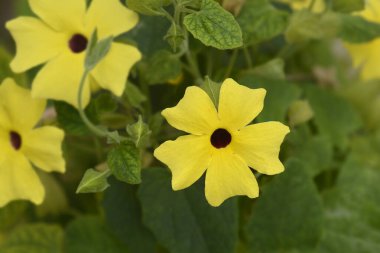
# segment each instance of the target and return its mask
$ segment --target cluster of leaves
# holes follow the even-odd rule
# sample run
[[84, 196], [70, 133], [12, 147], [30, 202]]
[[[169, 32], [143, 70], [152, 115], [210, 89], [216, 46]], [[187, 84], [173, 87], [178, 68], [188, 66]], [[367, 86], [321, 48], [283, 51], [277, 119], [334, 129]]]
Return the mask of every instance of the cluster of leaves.
[[[353, 69], [337, 48], [341, 42], [364, 43], [380, 37], [380, 25], [351, 14], [364, 8], [364, 0], [326, 0], [326, 11], [316, 14], [308, 9], [294, 11], [283, 1], [257, 0], [227, 0], [218, 2], [213, 0], [127, 0], [126, 5], [140, 14], [140, 22], [134, 30], [116, 39], [137, 45], [145, 57], [135, 68], [122, 97], [117, 98], [104, 91], [96, 93], [90, 104], [83, 112], [87, 118], [106, 138], [95, 136], [76, 109], [63, 102], [53, 103], [57, 113], [57, 124], [66, 131], [65, 151], [69, 172], [61, 177], [41, 175], [49, 194], [43, 206], [35, 207], [23, 202], [14, 202], [0, 210], [0, 252], [75, 253], [79, 252], [198, 253], [297, 252], [320, 253], [361, 252], [380, 253], [380, 158], [380, 121], [378, 97], [380, 82], [363, 83], [353, 73]], [[291, 126], [291, 132], [282, 147], [281, 159], [286, 163], [286, 172], [274, 177], [260, 176], [261, 196], [254, 200], [243, 197], [232, 198], [218, 208], [210, 207], [205, 200], [203, 179], [186, 190], [173, 192], [171, 188], [171, 176], [167, 169], [152, 158], [152, 150], [162, 141], [174, 138], [180, 134], [165, 124], [159, 113], [162, 109], [176, 104], [187, 86], [195, 83], [201, 86], [217, 105], [220, 83], [225, 77], [233, 77], [240, 83], [252, 88], [265, 88], [267, 92], [264, 110], [255, 121], [260, 122], [276, 120]], [[107, 52], [108, 40], [98, 41], [94, 37], [86, 62], [87, 68], [92, 68]], [[11, 75], [7, 64], [11, 57], [2, 48], [0, 54], [0, 77]], [[20, 83], [27, 84], [27, 76], [20, 76]]]

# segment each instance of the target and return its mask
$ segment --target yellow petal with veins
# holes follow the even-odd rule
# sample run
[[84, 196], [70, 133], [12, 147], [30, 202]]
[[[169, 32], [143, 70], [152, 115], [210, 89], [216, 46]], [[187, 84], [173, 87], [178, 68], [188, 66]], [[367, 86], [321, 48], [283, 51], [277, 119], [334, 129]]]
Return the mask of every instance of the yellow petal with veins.
[[245, 86], [239, 84], [232, 79], [226, 79], [223, 83], [221, 87], [219, 101], [218, 114], [221, 121], [225, 125], [230, 129], [237, 130], [245, 126], [251, 122], [262, 110], [264, 105], [264, 100], [266, 93], [266, 89], [251, 89]]
[[280, 147], [285, 137], [289, 132], [289, 128], [281, 123], [279, 122], [266, 122], [264, 123], [256, 124], [248, 126], [242, 129], [235, 135], [231, 145], [233, 151], [244, 159], [250, 167], [264, 174], [271, 175], [280, 173], [284, 171], [284, 167], [279, 158]]
[[192, 86], [187, 88], [184, 96], [175, 107], [169, 108], [164, 110], [162, 114], [166, 119], [169, 123], [169, 124], [178, 129], [192, 134], [198, 135], [207, 134], [211, 135], [214, 130], [217, 129], [220, 124], [215, 107], [209, 96], [200, 87]]
[[54, 171], [63, 173], [65, 170], [65, 161], [62, 154], [62, 150], [61, 146], [64, 138], [64, 132], [60, 129], [53, 127], [48, 126], [35, 129], [30, 131], [30, 132], [23, 134], [23, 142], [24, 144], [21, 149], [21, 152], [35, 165], [46, 172], [52, 172]]
[[228, 148], [223, 148], [214, 153], [213, 157], [209, 165], [206, 175], [206, 181], [205, 185], [206, 197], [208, 201], [211, 205], [216, 207], [222, 204], [227, 199], [233, 196], [240, 195], [245, 195], [251, 198], [259, 197], [259, 189], [258, 184], [253, 173], [249, 168], [244, 160], [239, 156], [235, 154]]
[[46, 101], [41, 99], [32, 99], [31, 95], [29, 90], [22, 88], [17, 85], [13, 79], [8, 78], [4, 81], [0, 87], [0, 105], [2, 105], [4, 111], [7, 115], [9, 122], [8, 127], [12, 127], [17, 129], [7, 129], [10, 130], [16, 130], [31, 129], [37, 124], [41, 117], [45, 109], [46, 105]]
[[6, 23], [6, 27], [12, 35], [16, 43], [16, 55], [11, 64], [12, 71], [19, 73], [46, 62], [56, 56], [67, 47], [68, 36], [62, 33], [56, 32], [41, 21], [35, 18], [29, 17], [20, 17]]
[[111, 48], [109, 52], [105, 57], [95, 68], [91, 73], [91, 74], [97, 82], [101, 88], [107, 89], [111, 91], [117, 96], [121, 96], [124, 91], [126, 83], [130, 70], [135, 63], [141, 59], [141, 54], [138, 49], [132, 46], [119, 43], [113, 43]]
[[198, 136], [188, 135], [180, 137], [174, 141], [167, 141], [155, 150], [154, 155], [157, 159], [166, 164], [167, 164], [172, 173], [172, 184], [173, 190], [180, 190], [188, 187], [200, 178], [207, 168], [213, 152], [210, 143], [209, 136]]
[[[68, 52], [60, 55], [46, 64], [39, 72], [35, 78], [32, 85], [32, 96], [36, 98], [46, 98], [64, 101], [78, 108], [78, 94], [80, 82], [84, 69], [84, 54], [73, 54]], [[84, 108], [89, 103], [91, 94], [90, 89], [89, 80], [87, 77], [83, 92], [82, 100]]]
[[28, 161], [22, 153], [13, 151], [12, 154], [8, 154], [6, 158], [0, 165], [0, 207], [4, 206], [11, 201], [16, 199], [20, 199], [29, 200], [36, 204], [41, 204], [44, 198], [45, 192], [43, 187], [40, 181], [38, 176]]
[[86, 16], [86, 27], [92, 31], [96, 26], [99, 38], [104, 38], [110, 36], [117, 36], [132, 29], [136, 25], [138, 21], [138, 15], [134, 12], [128, 9], [118, 0], [93, 0]]
[[84, 22], [86, 10], [86, 0], [66, 0], [62, 1], [52, 0], [29, 0], [29, 4], [33, 12], [42, 19], [45, 23], [53, 28], [58, 31], [73, 32], [84, 32], [80, 30], [84, 28]]

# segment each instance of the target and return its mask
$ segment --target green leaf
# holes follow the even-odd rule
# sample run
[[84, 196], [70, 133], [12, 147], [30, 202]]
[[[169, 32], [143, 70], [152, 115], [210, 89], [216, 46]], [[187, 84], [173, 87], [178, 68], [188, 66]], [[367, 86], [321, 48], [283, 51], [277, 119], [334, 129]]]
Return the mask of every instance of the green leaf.
[[107, 163], [113, 174], [118, 180], [131, 184], [137, 184], [141, 183], [141, 167], [140, 160], [139, 151], [133, 142], [124, 142], [112, 149], [108, 154], [107, 159]]
[[75, 220], [67, 226], [65, 237], [64, 244], [65, 253], [126, 253], [125, 247], [117, 240], [113, 236], [108, 230], [100, 219], [96, 217], [82, 217]]
[[35, 224], [29, 225], [22, 226], [13, 231], [9, 237], [0, 248], [0, 253], [61, 253], [62, 251], [63, 231], [59, 226], [43, 224]]
[[126, 3], [129, 9], [145, 15], [163, 15], [161, 9], [163, 7], [170, 4], [172, 0], [126, 0]]
[[358, 129], [362, 125], [360, 117], [350, 104], [342, 98], [331, 92], [323, 91], [325, 90], [312, 86], [311, 86], [306, 89], [306, 95], [315, 114], [314, 120], [320, 133], [330, 139], [334, 145], [340, 148], [344, 148], [347, 144], [347, 140], [348, 136]]
[[103, 113], [108, 112], [112, 112], [116, 110], [118, 106], [117, 107], [117, 102], [112, 94], [108, 92], [105, 92], [98, 95], [94, 98], [92, 100], [87, 109], [87, 111], [93, 116], [97, 116], [99, 119], [99, 116]]
[[130, 104], [131, 105], [141, 111], [143, 111], [143, 109], [142, 105], [146, 100], [147, 102], [147, 98], [140, 90], [136, 85], [130, 82], [128, 82], [125, 89], [123, 96]]
[[126, 184], [111, 178], [110, 182], [111, 186], [105, 193], [103, 202], [103, 206], [107, 224], [118, 239], [126, 244], [129, 252], [144, 253], [150, 253], [155, 251], [155, 246], [156, 244], [153, 235], [142, 222], [142, 212], [140, 203], [137, 198], [136, 193], [136, 186]]
[[346, 13], [363, 10], [365, 6], [365, 0], [331, 0], [332, 6], [332, 8], [334, 11]]
[[152, 132], [150, 130], [148, 125], [144, 122], [143, 123], [142, 117], [140, 114], [138, 120], [136, 123], [127, 126], [127, 132], [134, 142], [136, 146], [136, 147], [140, 148], [146, 146], [149, 141], [150, 136]]
[[36, 207], [36, 212], [39, 217], [44, 217], [58, 215], [65, 213], [69, 208], [69, 202], [62, 184], [61, 184], [53, 174], [42, 171], [37, 171], [39, 177], [41, 182], [45, 189], [45, 196], [44, 200], [42, 204]]
[[287, 154], [291, 157], [297, 158], [301, 161], [307, 162], [304, 167], [306, 168], [308, 172], [311, 176], [315, 176], [319, 174], [323, 171], [328, 169], [332, 166], [334, 152], [333, 151], [333, 146], [331, 142], [328, 138], [321, 136], [314, 136], [309, 133], [305, 133], [302, 124], [299, 128], [293, 129], [287, 138], [288, 142], [290, 143], [290, 147], [286, 151], [290, 154]]
[[245, 74], [248, 74], [253, 75], [257, 77], [269, 79], [281, 80], [285, 80], [285, 73], [284, 69], [285, 65], [284, 60], [280, 58], [275, 58], [265, 63], [245, 72]]
[[76, 193], [91, 193], [102, 192], [108, 188], [109, 186], [107, 179], [111, 174], [111, 170], [106, 170], [101, 172], [93, 169], [88, 169], [85, 173], [77, 189]]
[[297, 100], [292, 103], [289, 109], [288, 115], [289, 121], [290, 126], [295, 126], [306, 122], [313, 118], [314, 114], [314, 113], [308, 101], [306, 100]]
[[331, 253], [339, 252], [352, 253], [362, 252], [365, 253], [380, 252], [380, 208], [378, 204], [380, 200], [380, 184], [379, 165], [375, 168], [368, 167], [366, 164], [359, 161], [353, 154], [344, 165], [338, 178], [336, 188], [330, 191], [325, 194], [325, 201], [326, 209], [325, 214], [326, 218], [324, 236], [320, 243], [318, 252]]
[[286, 30], [285, 34], [286, 40], [290, 43], [301, 43], [306, 42], [310, 40], [315, 40], [334, 37], [339, 31], [341, 24], [341, 20], [337, 14], [329, 12], [321, 14], [313, 13], [306, 10], [302, 10], [296, 12], [291, 16], [288, 28]]
[[145, 67], [144, 65], [145, 76], [147, 83], [151, 85], [156, 84], [162, 84], [168, 82], [169, 80], [176, 79], [182, 72], [181, 63], [178, 57], [166, 50], [162, 50], [157, 52], [147, 61]]
[[222, 8], [218, 3], [213, 0], [202, 0], [201, 8], [198, 12], [187, 15], [184, 19], [184, 24], [188, 31], [192, 33], [193, 36], [207, 46], [211, 46], [222, 50], [225, 49], [231, 49], [239, 47], [243, 45], [242, 33], [239, 25], [231, 13]]
[[221, 86], [221, 84], [213, 81], [208, 77], [207, 76], [205, 80], [203, 83], [200, 87], [208, 94], [216, 107], [218, 107], [219, 103], [219, 98]]
[[363, 18], [363, 17], [344, 14], [338, 15], [341, 19], [341, 25], [339, 35], [342, 39], [348, 42], [355, 43], [361, 43], [370, 41], [380, 36], [380, 23], [371, 22]]
[[90, 71], [95, 68], [98, 63], [107, 55], [111, 47], [113, 40], [113, 36], [108, 37], [99, 41], [98, 43], [97, 38], [97, 34], [96, 30], [93, 34], [89, 43], [89, 46], [86, 52], [85, 65], [85, 67], [86, 71]]
[[169, 29], [167, 33], [164, 38], [170, 45], [174, 52], [177, 52], [177, 49], [181, 47], [183, 44], [186, 38], [185, 37], [185, 33], [181, 27], [174, 23], [173, 23]]
[[[59, 101], [55, 101], [54, 104], [57, 114], [57, 119], [60, 127], [63, 128], [66, 133], [73, 135], [79, 135], [77, 136], [87, 135], [91, 133], [87, 127], [82, 120], [76, 108], [71, 105], [64, 102]], [[117, 109], [117, 103], [114, 98], [110, 93], [101, 93], [92, 99], [90, 103], [85, 110], [86, 114], [92, 122], [97, 124], [101, 122], [104, 115], [111, 113]]]
[[264, 79], [248, 73], [239, 79], [239, 83], [247, 86], [251, 88], [263, 88], [267, 90], [267, 92], [264, 104], [264, 109], [259, 115], [257, 119], [261, 122], [270, 121], [278, 121], [285, 122], [286, 115], [289, 108], [293, 101], [297, 100], [299, 97], [301, 92], [299, 88], [293, 84], [280, 80], [274, 80]]
[[314, 248], [322, 234], [322, 228], [323, 214], [322, 203], [319, 197], [318, 192], [312, 180], [303, 167], [304, 165], [296, 160], [287, 161], [285, 172], [275, 177], [264, 189], [257, 201], [252, 212], [252, 216], [245, 229], [246, 236], [250, 252], [268, 253], [289, 251], [294, 249], [304, 253], [308, 249]]
[[265, 41], [269, 40], [283, 33], [287, 27], [288, 21], [288, 14], [275, 8], [266, 0], [257, 0], [253, 1], [247, 1], [243, 7], [237, 19], [237, 20], [240, 25], [243, 32], [244, 43], [245, 45], [256, 44]]
[[9, 229], [17, 224], [22, 217], [26, 212], [28, 207], [27, 203], [23, 201], [14, 201], [1, 208], [0, 209], [0, 231], [4, 231]]
[[57, 120], [59, 124], [59, 125], [67, 134], [78, 135], [84, 135], [89, 134], [89, 130], [85, 124], [83, 122], [78, 112], [74, 107], [69, 104], [65, 103], [66, 102], [55, 101], [54, 104], [55, 109], [57, 113]]
[[118, 38], [118, 41], [127, 42], [131, 43], [132, 42], [136, 44], [144, 57], [150, 57], [159, 50], [170, 50], [170, 47], [166, 41], [162, 39], [165, 35], [170, 27], [171, 23], [165, 18], [153, 16], [147, 16], [143, 15], [139, 17], [139, 23], [132, 30]]
[[140, 187], [138, 192], [138, 196], [141, 200], [143, 212], [143, 221], [153, 232], [159, 242], [172, 253], [233, 253], [237, 245], [238, 235], [238, 212], [236, 199], [227, 200], [220, 208], [211, 207], [206, 201], [204, 195], [204, 185], [199, 182], [188, 189], [176, 192], [171, 189], [171, 178], [170, 174], [166, 169], [160, 168], [150, 168], [143, 171], [143, 182]]

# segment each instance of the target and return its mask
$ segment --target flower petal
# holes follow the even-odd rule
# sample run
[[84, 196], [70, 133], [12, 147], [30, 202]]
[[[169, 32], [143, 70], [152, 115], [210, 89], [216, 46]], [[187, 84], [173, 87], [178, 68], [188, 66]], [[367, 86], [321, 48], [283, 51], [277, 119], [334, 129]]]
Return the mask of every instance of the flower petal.
[[215, 152], [206, 174], [206, 184], [205, 188], [206, 194], [206, 198], [211, 205], [216, 207], [222, 204], [227, 199], [233, 196], [240, 195], [245, 195], [251, 198], [259, 197], [259, 187], [252, 171], [248, 167], [244, 160], [239, 156], [232, 153], [230, 149], [224, 148]]
[[279, 158], [280, 147], [286, 135], [290, 131], [288, 127], [279, 122], [267, 122], [263, 123], [248, 126], [240, 130], [234, 137], [232, 144], [233, 150], [246, 161], [249, 166], [263, 174], [272, 175], [280, 173], [284, 171], [284, 167]]
[[188, 187], [200, 178], [204, 172], [206, 170], [212, 155], [212, 150], [209, 143], [209, 136], [200, 136], [188, 135], [186, 136], [182, 136], [174, 141], [168, 141], [164, 143], [155, 150], [154, 155], [157, 159], [166, 164], [172, 172], [172, 186], [174, 190], [180, 190]]
[[2, 105], [8, 117], [9, 121], [8, 127], [15, 127], [18, 129], [7, 129], [10, 130], [30, 129], [35, 126], [41, 117], [45, 109], [46, 105], [46, 101], [39, 99], [33, 99], [29, 90], [22, 88], [17, 85], [13, 79], [7, 78], [0, 87], [0, 105]]
[[12, 35], [16, 43], [16, 55], [10, 65], [13, 71], [18, 73], [23, 72], [33, 67], [43, 63], [51, 59], [60, 53], [63, 49], [67, 47], [67, 35], [55, 31], [36, 18], [28, 17], [20, 17], [6, 23], [6, 27]]
[[121, 96], [124, 91], [128, 75], [130, 70], [135, 63], [141, 59], [141, 54], [138, 49], [132, 46], [118, 43], [113, 43], [111, 48], [109, 52], [105, 58], [101, 61], [91, 73], [91, 74], [99, 84], [103, 88], [110, 90], [117, 96]]
[[89, 29], [93, 29], [96, 27], [98, 32], [99, 38], [104, 38], [112, 35], [115, 37], [120, 34], [126, 32], [130, 30], [137, 24], [138, 20], [138, 15], [134, 12], [128, 9], [118, 0], [93, 0], [87, 14], [86, 19], [86, 25]]
[[58, 31], [75, 32], [83, 32], [77, 30], [84, 26], [84, 21], [86, 10], [86, 0], [67, 0], [63, 1], [49, 0], [29, 0], [29, 4], [33, 12], [41, 18], [47, 24]]
[[45, 126], [41, 128], [35, 129], [23, 135], [24, 139], [24, 144], [21, 150], [25, 155], [34, 165], [43, 170], [47, 172], [53, 172], [51, 171], [61, 172], [61, 173], [65, 172], [65, 161], [63, 157], [62, 152], [61, 146], [64, 138], [64, 132], [56, 127]]
[[169, 123], [169, 124], [178, 129], [195, 135], [210, 134], [219, 126], [219, 121], [215, 107], [213, 103], [207, 94], [200, 88], [195, 86], [192, 86], [187, 88], [184, 96], [175, 107], [169, 108], [164, 110], [162, 114], [166, 119]]
[[380, 77], [380, 72], [378, 66], [378, 60], [380, 56], [380, 49], [379, 51], [380, 43], [380, 39], [376, 39], [367, 43], [355, 44], [345, 43], [345, 47], [347, 48], [351, 55], [353, 62], [354, 66], [361, 69], [361, 76], [364, 80], [368, 80], [375, 79]]
[[13, 150], [12, 149], [10, 141], [9, 131], [7, 128], [3, 128], [0, 124], [0, 148], [1, 152], [0, 159], [0, 165], [1, 165], [8, 155], [9, 152]]
[[218, 112], [219, 117], [222, 122], [231, 129], [239, 129], [245, 126], [251, 122], [262, 110], [264, 105], [264, 100], [266, 93], [265, 89], [251, 89], [245, 86], [239, 84], [232, 79], [226, 79], [223, 83], [221, 88], [220, 95], [219, 103]]
[[0, 165], [0, 207], [4, 206], [11, 201], [20, 199], [29, 200], [36, 204], [41, 204], [44, 198], [45, 192], [43, 187], [40, 181], [38, 176], [28, 161], [25, 156], [18, 152], [12, 152], [12, 154], [8, 154], [5, 160]]
[[[63, 53], [46, 64], [39, 72], [33, 82], [32, 87], [32, 96], [38, 98], [46, 98], [65, 101], [78, 108], [78, 103], [77, 99], [79, 90], [80, 80], [84, 71], [84, 54], [77, 55], [69, 53]], [[90, 102], [90, 89], [89, 80], [87, 79], [84, 87], [82, 101], [84, 107]]]

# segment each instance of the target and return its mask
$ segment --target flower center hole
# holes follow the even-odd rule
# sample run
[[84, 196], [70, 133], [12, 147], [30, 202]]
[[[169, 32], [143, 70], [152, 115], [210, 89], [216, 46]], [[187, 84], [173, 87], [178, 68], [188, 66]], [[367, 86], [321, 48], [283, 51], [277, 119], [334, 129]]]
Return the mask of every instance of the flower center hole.
[[11, 131], [10, 134], [10, 141], [12, 146], [15, 150], [19, 150], [21, 148], [22, 144], [22, 139], [19, 133], [15, 132], [16, 131]]
[[72, 52], [75, 53], [80, 53], [86, 50], [88, 42], [87, 38], [81, 34], [76, 34], [74, 35], [73, 35], [69, 42], [69, 46]]
[[231, 143], [232, 137], [230, 133], [225, 129], [220, 128], [216, 130], [215, 130], [211, 136], [211, 144], [216, 148], [220, 149], [225, 147]]

